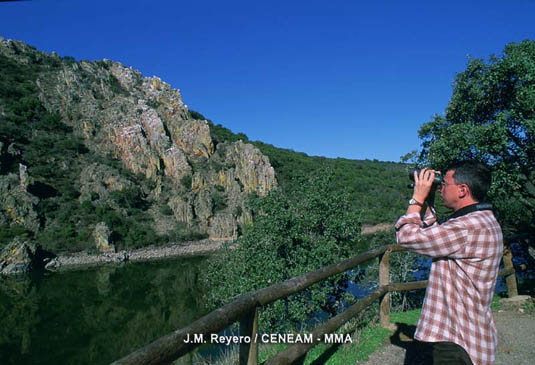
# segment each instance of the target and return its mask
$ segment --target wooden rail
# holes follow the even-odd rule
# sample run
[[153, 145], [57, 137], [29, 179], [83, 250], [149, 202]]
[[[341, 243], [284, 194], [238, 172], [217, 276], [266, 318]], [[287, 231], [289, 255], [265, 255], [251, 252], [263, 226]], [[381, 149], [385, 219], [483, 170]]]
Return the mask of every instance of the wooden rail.
[[[251, 339], [250, 344], [240, 340], [240, 364], [258, 365], [258, 341], [255, 341], [259, 333], [258, 322], [258, 308], [301, 291], [318, 282], [351, 269], [376, 257], [380, 257], [379, 268], [379, 288], [344, 311], [311, 331], [312, 343], [295, 344], [266, 361], [265, 364], [289, 364], [303, 356], [324, 338], [324, 334], [332, 333], [379, 298], [380, 302], [380, 324], [385, 327], [389, 327], [390, 301], [390, 292], [427, 288], [427, 281], [400, 283], [389, 283], [389, 258], [391, 252], [405, 250], [400, 245], [391, 244], [374, 249], [349, 259], [259, 290], [242, 295], [230, 303], [213, 311], [187, 326], [163, 337], [113, 363], [114, 364], [167, 364], [188, 353], [208, 340], [233, 323], [239, 321], [240, 325], [240, 335]], [[509, 296], [518, 295], [511, 251], [507, 249], [504, 255], [504, 269], [500, 270], [499, 275], [505, 275]], [[191, 341], [194, 337], [203, 341]]]

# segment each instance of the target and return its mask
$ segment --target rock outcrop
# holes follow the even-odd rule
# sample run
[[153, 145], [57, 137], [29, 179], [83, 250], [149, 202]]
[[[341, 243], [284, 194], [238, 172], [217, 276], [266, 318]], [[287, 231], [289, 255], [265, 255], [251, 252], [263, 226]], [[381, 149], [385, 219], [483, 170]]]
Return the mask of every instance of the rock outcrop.
[[96, 225], [93, 235], [98, 252], [102, 253], [111, 252], [115, 252], [115, 248], [109, 241], [109, 237], [111, 232], [107, 225], [103, 222]]
[[22, 226], [28, 230], [34, 232], [38, 230], [40, 225], [37, 213], [34, 206], [38, 203], [39, 199], [28, 192], [29, 177], [27, 173], [27, 168], [23, 165], [19, 165], [19, 174], [10, 173], [6, 175], [0, 175], [0, 225], [9, 225], [13, 224]]
[[0, 274], [4, 275], [11, 274], [15, 274], [27, 272], [31, 269], [33, 260], [37, 253], [38, 247], [35, 245], [28, 242], [23, 242], [20, 238], [16, 237], [12, 242], [6, 245], [0, 253]]
[[[248, 194], [266, 195], [276, 184], [275, 173], [268, 159], [254, 146], [241, 141], [213, 143], [209, 121], [192, 118], [178, 90], [156, 77], [144, 77], [136, 70], [108, 60], [92, 62], [63, 59], [56, 54], [47, 54], [17, 41], [0, 40], [0, 54], [20, 64], [52, 64], [56, 66], [42, 68], [35, 82], [37, 95], [44, 108], [49, 112], [57, 114], [76, 136], [83, 138], [84, 145], [93, 153], [102, 157], [102, 162], [92, 162], [83, 166], [79, 179], [72, 184], [79, 193], [78, 202], [98, 206], [106, 202], [114, 209], [125, 214], [124, 210], [110, 199], [110, 194], [134, 188], [142, 188], [152, 219], [168, 223], [154, 225], [159, 234], [164, 234], [173, 229], [169, 219], [197, 231], [207, 233], [210, 239], [236, 239], [242, 225], [251, 220], [245, 204]], [[0, 176], [0, 224], [22, 224], [33, 232], [40, 228], [34, 208], [38, 198], [26, 192], [30, 179], [23, 165], [18, 176], [11, 174]], [[94, 239], [100, 242], [115, 229], [111, 225], [108, 233], [94, 226]], [[0, 150], [7, 154], [7, 147], [3, 144]], [[119, 166], [109, 163], [110, 160], [119, 161]], [[124, 175], [123, 168], [135, 177]], [[87, 163], [79, 159], [78, 164]]]

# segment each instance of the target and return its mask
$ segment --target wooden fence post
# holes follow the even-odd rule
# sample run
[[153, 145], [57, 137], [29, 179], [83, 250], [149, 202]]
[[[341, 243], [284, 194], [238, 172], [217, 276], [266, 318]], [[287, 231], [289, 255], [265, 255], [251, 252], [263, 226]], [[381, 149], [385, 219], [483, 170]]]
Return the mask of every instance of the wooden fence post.
[[[379, 287], [385, 286], [390, 284], [389, 273], [389, 259], [391, 250], [387, 250], [385, 253], [380, 256], [379, 271]], [[380, 301], [380, 309], [379, 313], [380, 317], [380, 323], [382, 327], [386, 328], [390, 328], [390, 293], [386, 292]]]
[[[508, 297], [510, 298], [518, 295], [518, 292], [515, 272], [506, 276], [506, 283], [508, 290]], [[505, 246], [504, 249], [503, 260], [505, 268], [513, 268], [512, 256], [513, 258], [512, 252], [509, 246]]]
[[239, 331], [241, 336], [247, 336], [250, 340], [250, 342], [240, 341], [239, 360], [240, 365], [258, 365], [258, 344], [256, 340], [258, 333], [258, 311], [255, 306], [255, 309], [247, 314], [240, 320]]

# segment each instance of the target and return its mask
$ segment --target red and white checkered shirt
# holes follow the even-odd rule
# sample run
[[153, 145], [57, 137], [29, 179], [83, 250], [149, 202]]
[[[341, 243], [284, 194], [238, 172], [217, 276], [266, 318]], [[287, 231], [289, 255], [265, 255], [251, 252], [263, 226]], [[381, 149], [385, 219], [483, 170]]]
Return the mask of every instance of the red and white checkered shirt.
[[[402, 216], [395, 225], [398, 243], [407, 249], [433, 258], [424, 304], [415, 335], [416, 339], [427, 342], [453, 342], [464, 348], [475, 365], [494, 363], [497, 345], [497, 332], [490, 308], [503, 250], [503, 238], [500, 226], [491, 210], [480, 210], [451, 219], [440, 225], [435, 223], [425, 229], [419, 214], [413, 213]], [[426, 223], [433, 216], [425, 216]]]

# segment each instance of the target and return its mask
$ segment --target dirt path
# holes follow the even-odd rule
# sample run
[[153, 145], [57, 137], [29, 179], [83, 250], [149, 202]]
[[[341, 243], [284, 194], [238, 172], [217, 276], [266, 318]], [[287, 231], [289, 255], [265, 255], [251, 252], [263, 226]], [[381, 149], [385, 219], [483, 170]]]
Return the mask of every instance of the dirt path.
[[[494, 312], [494, 317], [499, 335], [499, 344], [495, 365], [532, 365], [535, 361], [535, 313], [523, 313], [516, 309], [502, 309]], [[365, 362], [359, 362], [358, 365], [403, 365], [407, 364], [416, 365], [426, 365], [425, 356], [427, 349], [420, 347], [414, 345], [410, 338], [406, 337], [403, 334], [393, 339], [393, 344], [388, 344], [370, 356], [369, 361]], [[413, 331], [412, 326], [408, 326], [403, 330]]]
[[383, 231], [393, 230], [394, 226], [394, 223], [379, 223], [381, 224], [373, 225], [363, 225], [361, 231], [363, 236], [364, 235], [370, 235], [378, 232]]

